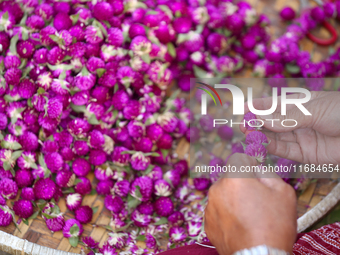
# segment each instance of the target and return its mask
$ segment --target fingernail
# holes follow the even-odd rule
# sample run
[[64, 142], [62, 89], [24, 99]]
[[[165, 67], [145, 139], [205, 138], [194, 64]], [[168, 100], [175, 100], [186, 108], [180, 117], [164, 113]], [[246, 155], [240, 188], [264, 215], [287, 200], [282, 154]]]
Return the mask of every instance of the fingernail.
[[260, 116], [258, 116], [259, 118], [263, 120], [268, 119], [273, 119], [273, 115], [271, 113], [270, 115]]

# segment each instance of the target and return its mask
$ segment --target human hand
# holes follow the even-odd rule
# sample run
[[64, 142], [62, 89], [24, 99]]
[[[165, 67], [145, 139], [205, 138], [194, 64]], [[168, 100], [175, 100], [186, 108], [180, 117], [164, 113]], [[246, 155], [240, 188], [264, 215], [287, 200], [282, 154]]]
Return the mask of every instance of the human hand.
[[[291, 252], [296, 238], [297, 220], [296, 199], [296, 195], [292, 187], [287, 184], [279, 178], [257, 178], [253, 174], [253, 178], [222, 178], [209, 188], [208, 202], [205, 212], [205, 230], [210, 241], [216, 248], [220, 255], [228, 255], [240, 250], [264, 244], [271, 247]], [[238, 170], [240, 166], [250, 166], [258, 164], [255, 159], [244, 154], [236, 154], [231, 156], [228, 160], [228, 164], [236, 166]]]
[[[279, 104], [275, 112], [270, 116], [257, 116], [261, 119], [279, 119], [280, 121], [275, 121], [272, 128], [272, 121], [265, 121], [263, 133], [272, 141], [267, 148], [269, 153], [285, 158], [307, 164], [327, 164], [332, 163], [337, 165], [340, 161], [340, 109], [340, 92], [311, 92], [311, 100], [303, 105], [312, 115], [306, 116], [294, 105], [287, 105], [287, 116], [281, 116], [281, 108]], [[255, 109], [260, 110], [270, 109], [272, 102], [272, 97], [268, 98], [254, 99], [253, 104]], [[298, 123], [296, 127], [289, 128], [283, 126], [279, 123], [284, 119], [295, 119]], [[304, 95], [297, 94], [288, 96], [288, 98], [297, 98]], [[241, 132], [245, 133], [248, 131], [242, 126], [240, 126]], [[249, 112], [247, 104], [245, 107], [245, 113]], [[281, 101], [279, 97], [278, 102]]]

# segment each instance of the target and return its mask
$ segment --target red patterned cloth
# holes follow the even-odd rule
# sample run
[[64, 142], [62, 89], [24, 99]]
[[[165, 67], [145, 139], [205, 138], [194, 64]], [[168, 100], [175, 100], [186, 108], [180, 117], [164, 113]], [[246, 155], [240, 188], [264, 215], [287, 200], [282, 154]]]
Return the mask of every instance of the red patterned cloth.
[[300, 238], [296, 242], [293, 247], [293, 255], [316, 255], [322, 254], [333, 255], [340, 254], [340, 223], [334, 223], [329, 225], [324, 226], [319, 229], [310, 232], [305, 234]]
[[[328, 225], [321, 227], [321, 228], [307, 233], [299, 234], [296, 242], [293, 247], [293, 255], [340, 255], [340, 223], [335, 223]], [[202, 246], [202, 245], [194, 244], [177, 248], [161, 253], [161, 255], [175, 255], [179, 254], [198, 255], [218, 255], [216, 249]], [[211, 246], [213, 245], [209, 243], [204, 243], [203, 245]]]

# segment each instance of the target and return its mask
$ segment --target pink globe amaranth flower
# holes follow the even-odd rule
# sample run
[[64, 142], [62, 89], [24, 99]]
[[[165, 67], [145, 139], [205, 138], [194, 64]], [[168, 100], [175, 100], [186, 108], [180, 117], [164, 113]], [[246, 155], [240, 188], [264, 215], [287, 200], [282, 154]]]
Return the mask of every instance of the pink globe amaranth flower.
[[157, 118], [157, 122], [163, 129], [165, 131], [169, 133], [173, 132], [175, 129], [178, 123], [178, 119], [177, 118], [174, 114], [175, 113], [169, 112], [167, 112], [161, 115]]
[[122, 181], [117, 181], [114, 185], [113, 190], [114, 194], [119, 196], [121, 197], [125, 197], [129, 194], [130, 188], [130, 184], [128, 180], [120, 180]]
[[73, 161], [72, 165], [72, 169], [74, 173], [78, 176], [84, 177], [85, 176], [91, 171], [91, 166], [87, 160], [83, 158], [77, 158]]
[[[140, 176], [142, 177], [137, 177], [131, 184], [130, 192], [132, 196], [143, 202], [149, 201], [153, 192], [153, 184], [151, 178], [150, 178], [146, 176]], [[139, 192], [135, 192], [138, 188]]]
[[114, 11], [112, 7], [109, 3], [103, 2], [99, 2], [101, 3], [97, 3], [93, 8], [93, 15], [96, 19], [101, 20], [109, 20], [113, 15]]
[[95, 84], [96, 80], [96, 76], [88, 72], [86, 68], [84, 67], [80, 73], [75, 77], [75, 81], [74, 84], [81, 90], [88, 90], [92, 88]]
[[159, 140], [163, 135], [163, 128], [159, 125], [155, 123], [146, 127], [146, 134], [149, 139], [154, 142]]
[[106, 153], [104, 151], [100, 150], [91, 150], [89, 154], [89, 163], [93, 165], [101, 165], [105, 163], [106, 161]]
[[0, 208], [0, 226], [6, 227], [7, 226], [13, 221], [13, 217], [12, 216], [11, 211], [8, 206], [5, 205], [3, 206], [4, 210]]
[[72, 136], [67, 130], [64, 130], [59, 133], [55, 133], [53, 134], [54, 140], [58, 143], [60, 147], [69, 147], [71, 145], [73, 141], [73, 137]]
[[53, 7], [50, 5], [46, 3], [41, 3], [43, 4], [38, 5], [34, 12], [35, 14], [40, 16], [41, 17], [45, 20], [50, 20], [54, 13]]
[[104, 145], [105, 141], [105, 139], [103, 135], [100, 131], [96, 130], [93, 130], [89, 135], [89, 142], [91, 147], [93, 148], [100, 149]]
[[6, 32], [2, 31], [0, 33], [0, 45], [2, 45], [2, 47], [0, 49], [0, 53], [5, 52], [6, 52], [10, 45], [10, 40]]
[[80, 223], [85, 224], [89, 223], [92, 219], [93, 214], [93, 210], [88, 206], [81, 206], [76, 209], [75, 210], [75, 217]]
[[5, 204], [6, 206], [6, 200], [1, 194], [0, 199], [0, 205], [4, 206]]
[[44, 28], [40, 31], [40, 39], [41, 43], [45, 46], [51, 46], [55, 45], [55, 43], [50, 37], [50, 35], [55, 35], [55, 34], [57, 31], [54, 27], [48, 26]]
[[28, 218], [33, 214], [33, 206], [31, 202], [30, 201], [21, 199], [22, 200], [15, 201], [13, 206], [13, 210], [17, 216], [18, 215], [21, 218], [27, 219]]
[[31, 171], [23, 169], [21, 169], [17, 171], [15, 177], [15, 181], [17, 184], [19, 188], [27, 187], [31, 185], [33, 181], [33, 177]]
[[162, 217], [167, 217], [173, 213], [174, 207], [173, 203], [171, 199], [172, 198], [166, 197], [159, 197], [154, 204], [155, 210], [158, 215]]
[[[51, 73], [49, 72], [46, 72], [42, 73], [37, 77], [36, 84], [40, 87], [46, 90], [48, 90], [50, 88], [53, 81], [53, 78]], [[40, 94], [42, 95], [33, 95], [36, 96], [42, 96], [45, 94]], [[42, 111], [40, 107], [39, 110], [40, 111]]]
[[[84, 44], [79, 41], [83, 41], [85, 38], [85, 34], [84, 30], [81, 26], [77, 25], [76, 25], [72, 27], [68, 30], [68, 31], [72, 37], [73, 37], [80, 43], [77, 45], [82, 45], [82, 50], [80, 54], [80, 56], [82, 56], [86, 53], [85, 52], [86, 49]], [[75, 54], [76, 52], [72, 53]], [[75, 45], [74, 43], [73, 45]]]
[[131, 166], [134, 170], [141, 171], [143, 171], [147, 169], [150, 164], [150, 158], [146, 156], [141, 152], [137, 152], [132, 155], [130, 160]]
[[16, 183], [16, 182], [11, 179], [7, 178], [4, 178], [0, 180], [0, 195], [1, 195], [7, 199], [14, 199], [16, 196], [18, 191], [18, 187]]
[[111, 192], [112, 187], [113, 189], [114, 183], [112, 180], [104, 180], [106, 181], [101, 181], [98, 183], [96, 188], [97, 194], [102, 195], [109, 195]]
[[71, 171], [67, 171], [61, 170], [63, 171], [58, 171], [56, 177], [56, 184], [61, 187], [69, 187], [73, 186], [75, 179], [76, 178], [74, 174], [73, 175]]
[[183, 241], [187, 238], [187, 234], [185, 233], [185, 229], [181, 227], [180, 227], [175, 226], [170, 228], [169, 233], [170, 241], [175, 242], [179, 242]]
[[152, 219], [150, 215], [145, 215], [141, 213], [137, 210], [134, 210], [131, 214], [131, 219], [133, 222], [135, 226], [140, 227], [144, 227], [148, 226], [151, 222], [151, 218]]
[[100, 104], [103, 104], [110, 98], [109, 89], [108, 87], [101, 86], [97, 86], [92, 90], [91, 95], [91, 97], [97, 100], [95, 101]]
[[146, 36], [145, 27], [142, 25], [137, 23], [133, 23], [129, 28], [129, 29], [128, 33], [130, 38], [132, 39], [138, 36]]
[[199, 121], [199, 123], [201, 127], [204, 132], [212, 132], [214, 128], [213, 123], [214, 123], [213, 118], [209, 115], [202, 115]]
[[296, 17], [294, 16], [296, 15], [294, 10], [290, 7], [285, 7], [281, 10], [280, 15], [282, 19], [287, 21], [292, 20]]
[[231, 140], [234, 134], [233, 129], [230, 127], [226, 125], [225, 125], [223, 126], [222, 126], [217, 129], [217, 133], [221, 139], [226, 140]]
[[74, 142], [73, 147], [73, 151], [76, 155], [81, 156], [87, 155], [90, 149], [89, 150], [89, 146], [88, 146], [86, 141], [78, 140]]
[[[128, 94], [123, 90], [118, 90], [112, 97], [112, 104], [114, 108], [120, 111], [121, 109], [122, 111], [124, 107], [126, 107], [130, 100], [130, 98]], [[134, 105], [136, 104], [138, 103], [134, 103]], [[129, 106], [130, 108], [132, 107], [130, 106]], [[129, 111], [130, 113], [130, 110]]]
[[172, 184], [173, 187], [177, 187], [179, 185], [180, 181], [180, 173], [177, 171], [173, 169], [168, 171], [164, 174], [164, 179], [168, 181]]
[[161, 90], [165, 90], [169, 85], [171, 82], [173, 78], [173, 76], [171, 70], [168, 68], [166, 68], [165, 64], [164, 64], [159, 61], [155, 61], [150, 64], [150, 67], [147, 72], [151, 81], [155, 83]]
[[75, 187], [75, 191], [78, 193], [82, 195], [85, 195], [90, 193], [92, 188], [91, 183], [86, 177], [79, 177], [80, 182], [77, 183]]
[[335, 5], [336, 4], [329, 2], [327, 2], [323, 4], [323, 8], [326, 18], [329, 18], [333, 17], [336, 12]]
[[91, 249], [97, 249], [99, 244], [99, 242], [95, 242], [95, 241], [92, 237], [88, 236], [89, 237], [82, 237], [81, 241], [82, 239], [82, 241], [85, 245], [85, 247], [87, 247]]
[[229, 74], [233, 72], [235, 68], [235, 63], [234, 59], [231, 58], [227, 56], [222, 56], [218, 59], [217, 63], [217, 67], [220, 72], [227, 73]]
[[189, 221], [187, 225], [187, 231], [189, 236], [191, 237], [195, 237], [199, 235], [199, 234], [202, 230], [202, 222]]
[[64, 50], [57, 46], [55, 46], [48, 52], [47, 56], [47, 60], [49, 64], [54, 65], [60, 64], [66, 55]]
[[87, 43], [92, 44], [98, 44], [102, 42], [104, 38], [104, 37], [100, 28], [95, 26], [89, 25], [91, 26], [87, 26], [85, 32], [85, 38]]
[[61, 155], [57, 152], [53, 152], [53, 153], [45, 155], [44, 159], [48, 169], [49, 169], [54, 173], [62, 169], [63, 165], [63, 159]]
[[196, 189], [200, 191], [207, 190], [209, 187], [211, 183], [210, 179], [204, 178], [194, 178], [193, 180], [195, 188]]
[[58, 152], [59, 148], [59, 146], [57, 142], [56, 141], [48, 140], [47, 140], [43, 143], [42, 148], [42, 152], [45, 154], [49, 153]]
[[168, 221], [171, 226], [182, 226], [185, 220], [184, 217], [183, 213], [177, 211], [173, 212], [168, 218]]
[[110, 211], [115, 212], [113, 213], [118, 213], [122, 211], [124, 207], [124, 203], [122, 199], [118, 196], [109, 195], [105, 197], [104, 204], [106, 208]]
[[256, 121], [255, 120], [257, 119], [256, 115], [250, 112], [249, 112], [244, 115], [245, 124], [245, 128], [246, 126], [247, 130], [255, 130], [255, 127], [252, 127], [248, 124], [250, 123], [252, 125], [256, 125]]
[[[21, 62], [20, 58], [18, 56], [14, 55], [8, 55], [3, 59], [3, 63], [4, 63], [6, 69], [13, 68], [18, 68], [20, 66]], [[2, 61], [2, 60], [0, 60], [0, 64]]]
[[266, 135], [259, 131], [252, 131], [246, 136], [245, 143], [248, 144], [266, 144], [268, 143], [268, 139], [267, 139]]
[[28, 99], [32, 97], [35, 93], [37, 89], [36, 85], [30, 80], [29, 79], [25, 79], [21, 81], [19, 85], [19, 90], [18, 90], [20, 97], [25, 98], [23, 99]]
[[0, 130], [4, 130], [7, 126], [8, 122], [7, 116], [5, 114], [1, 113], [0, 114]]
[[31, 15], [33, 16], [29, 16], [26, 21], [26, 26], [34, 31], [41, 30], [45, 25], [44, 19], [41, 17], [37, 15]]
[[[106, 245], [109, 245], [118, 249], [121, 249], [125, 247], [128, 236], [126, 233], [117, 233], [111, 232], [113, 233], [110, 233], [108, 238], [107, 241], [108, 244]], [[113, 253], [105, 253], [103, 254], [107, 254], [111, 255]], [[114, 250], [114, 254], [116, 255], [117, 253], [116, 254]], [[102, 251], [101, 251], [102, 253], [104, 252]]]
[[65, 224], [64, 216], [61, 214], [53, 218], [49, 219], [45, 219], [46, 225], [50, 231], [55, 232], [62, 230]]
[[123, 33], [120, 29], [116, 28], [110, 28], [108, 31], [107, 42], [112, 45], [118, 47], [122, 45], [124, 40]]
[[216, 33], [212, 33], [208, 36], [207, 41], [208, 48], [212, 53], [216, 54], [220, 54], [226, 51], [228, 47], [227, 39], [223, 35]]
[[[68, 238], [72, 237], [76, 237], [80, 236], [83, 232], [84, 231], [83, 227], [79, 221], [75, 219], [70, 219], [66, 221], [64, 226], [63, 229], [63, 233], [64, 237]], [[70, 229], [76, 225], [77, 226], [77, 230], [76, 228], [75, 231], [71, 233]]]
[[181, 175], [179, 176], [184, 176], [188, 174], [188, 168], [189, 170], [188, 163], [186, 160], [181, 160], [177, 162], [176, 162], [173, 167], [175, 171], [176, 171]]
[[78, 105], [86, 105], [88, 102], [90, 98], [90, 94], [88, 90], [85, 90], [77, 92], [72, 96], [72, 100], [71, 98], [73, 104]]
[[154, 192], [156, 196], [168, 197], [169, 196], [172, 194], [172, 189], [170, 184], [166, 181], [162, 179], [161, 179], [154, 181]]
[[19, 41], [17, 44], [17, 51], [18, 55], [22, 58], [31, 58], [33, 56], [35, 49], [34, 45], [28, 40], [26, 41]]
[[67, 30], [72, 27], [72, 21], [68, 14], [63, 12], [59, 12], [55, 17], [53, 22], [53, 26], [59, 31], [63, 30]]
[[25, 187], [24, 189], [23, 187], [21, 194], [21, 198], [25, 200], [31, 201], [35, 200], [35, 196], [34, 193], [33, 188], [29, 187]]
[[119, 254], [115, 251], [117, 250], [110, 245], [108, 244], [105, 245], [104, 244], [102, 248], [100, 248], [100, 252], [103, 254], [108, 255], [115, 255]]
[[317, 6], [311, 9], [311, 11], [310, 16], [311, 14], [311, 18], [318, 22], [322, 22], [325, 18], [325, 14], [323, 8], [319, 6]]
[[99, 58], [93, 56], [89, 58], [86, 64], [87, 69], [93, 74], [95, 74], [97, 69], [101, 68], [105, 68], [105, 64], [103, 60]]
[[51, 179], [47, 178], [45, 179], [40, 179], [35, 183], [33, 188], [36, 199], [40, 199], [49, 200], [53, 197], [55, 193], [57, 188], [56, 185]]
[[91, 127], [89, 123], [85, 120], [84, 119], [76, 118], [69, 122], [67, 126], [67, 129], [70, 134], [78, 137], [79, 138], [83, 138], [87, 136], [87, 134]]
[[157, 147], [160, 149], [170, 149], [172, 146], [173, 140], [171, 136], [172, 135], [170, 135], [166, 133], [164, 134], [158, 139], [157, 143]]
[[113, 170], [109, 167], [105, 166], [101, 166], [99, 167], [95, 167], [95, 171], [94, 172], [95, 176], [98, 180], [103, 181], [111, 179], [113, 176]]
[[144, 202], [140, 204], [137, 206], [137, 210], [142, 214], [147, 215], [152, 215], [154, 213], [154, 209], [153, 205], [149, 200], [148, 202]]
[[124, 147], [120, 146], [115, 146], [114, 150], [111, 155], [113, 163], [118, 165], [121, 166], [126, 166], [130, 160], [130, 155], [128, 154], [122, 154], [123, 151], [128, 151], [128, 149]]
[[153, 145], [152, 141], [148, 138], [147, 137], [143, 137], [138, 140], [139, 141], [134, 141], [134, 144], [133, 144], [136, 151], [140, 151], [146, 153], [151, 152]]
[[155, 238], [149, 233], [148, 233], [144, 236], [146, 237], [145, 244], [146, 242], [146, 247], [150, 249], [156, 249], [157, 247], [157, 242]]
[[72, 211], [76, 209], [81, 206], [82, 200], [82, 196], [78, 193], [74, 193], [72, 194], [68, 194], [65, 199], [67, 208]]
[[63, 104], [58, 99], [54, 98], [53, 98], [49, 100], [47, 104], [47, 115], [51, 118], [56, 118], [60, 117], [61, 114], [63, 109]]
[[143, 136], [145, 132], [145, 128], [144, 124], [138, 121], [134, 120], [133, 120], [128, 123], [127, 128], [129, 135], [133, 138], [139, 138]]
[[22, 71], [20, 69], [16, 68], [11, 68], [7, 70], [4, 76], [4, 77], [8, 85], [12, 85], [15, 86], [19, 84], [20, 83], [20, 79], [22, 75]]
[[267, 156], [267, 151], [264, 145], [260, 144], [248, 144], [245, 150], [245, 154], [249, 155], [250, 156], [255, 157], [256, 160], [261, 163], [265, 161]]

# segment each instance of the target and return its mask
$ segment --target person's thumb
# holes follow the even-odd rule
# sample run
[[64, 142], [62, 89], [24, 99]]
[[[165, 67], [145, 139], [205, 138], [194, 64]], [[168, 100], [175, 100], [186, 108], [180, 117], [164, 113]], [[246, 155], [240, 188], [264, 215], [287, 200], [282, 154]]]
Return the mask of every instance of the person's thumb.
[[292, 108], [294, 109], [287, 110], [286, 115], [282, 115], [281, 112], [274, 112], [273, 114], [264, 116], [256, 116], [264, 122], [264, 126], [263, 127], [274, 132], [286, 132], [296, 130], [294, 129], [305, 128], [312, 124], [312, 115], [306, 115], [298, 108]]

